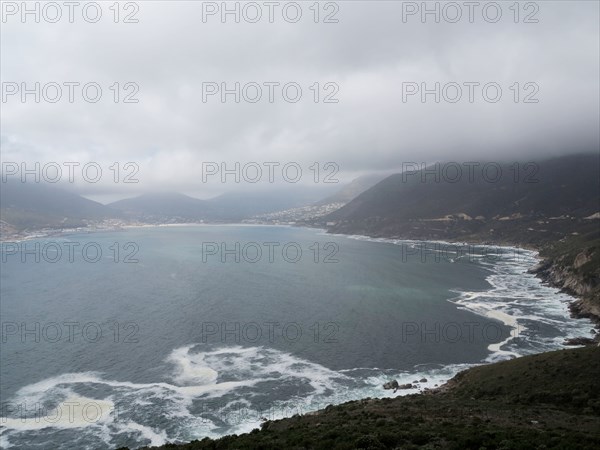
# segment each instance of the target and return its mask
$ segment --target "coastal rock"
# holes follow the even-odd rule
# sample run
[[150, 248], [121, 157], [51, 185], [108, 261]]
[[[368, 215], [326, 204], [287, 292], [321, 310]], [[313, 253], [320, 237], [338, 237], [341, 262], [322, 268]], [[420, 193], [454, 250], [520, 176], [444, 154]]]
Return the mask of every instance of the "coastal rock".
[[596, 341], [593, 339], [585, 337], [577, 337], [573, 338], [565, 339], [565, 340], [563, 344], [566, 346], [574, 346], [587, 345], [591, 345], [596, 344]]
[[413, 387], [414, 386], [410, 383], [406, 384], [400, 385], [399, 384], [398, 389], [412, 389]]
[[593, 255], [593, 251], [583, 251], [577, 255], [574, 261], [573, 265], [575, 269], [578, 269], [584, 265], [592, 260]]
[[573, 316], [579, 318], [589, 318], [600, 325], [600, 279], [597, 269], [591, 271], [586, 268], [594, 258], [596, 250], [588, 247], [578, 253], [576, 257], [558, 257], [544, 261], [528, 271], [535, 274], [550, 285], [579, 298], [569, 304], [569, 308]]
[[551, 267], [551, 261], [547, 260], [544, 260], [532, 267], [527, 270], [527, 273], [533, 274], [537, 274], [545, 271]]
[[589, 216], [584, 218], [586, 220], [591, 220], [600, 219], [600, 212], [597, 212]]
[[388, 390], [392, 389], [397, 390], [399, 387], [397, 380], [393, 380], [384, 384], [383, 387], [384, 389]]
[[428, 381], [427, 378], [423, 378], [419, 380], [419, 382], [424, 383]]
[[[574, 316], [579, 318], [584, 317], [589, 318], [600, 325], [600, 301], [598, 298], [594, 298], [594, 296], [587, 296], [578, 299], [574, 301], [569, 304], [569, 308], [571, 312]], [[600, 334], [596, 335], [600, 337]]]

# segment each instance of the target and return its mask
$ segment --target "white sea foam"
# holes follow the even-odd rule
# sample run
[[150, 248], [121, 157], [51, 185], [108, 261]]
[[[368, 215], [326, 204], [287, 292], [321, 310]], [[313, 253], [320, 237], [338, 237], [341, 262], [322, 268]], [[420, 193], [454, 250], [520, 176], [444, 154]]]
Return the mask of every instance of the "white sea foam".
[[[490, 274], [485, 278], [492, 288], [481, 292], [455, 291], [456, 297], [448, 299], [464, 309], [485, 317], [499, 321], [511, 328], [510, 334], [505, 340], [488, 346], [490, 353], [484, 362], [490, 362], [562, 348], [564, 340], [571, 337], [588, 335], [594, 324], [588, 319], [576, 319], [571, 317], [568, 307], [573, 298], [555, 288], [545, 285], [538, 277], [526, 271], [540, 262], [538, 252], [512, 246], [491, 246], [433, 240], [428, 241], [379, 238], [357, 235], [335, 235], [357, 240], [407, 246], [412, 249], [427, 248], [429, 262], [435, 260], [435, 252], [438, 250], [440, 258], [452, 263], [462, 260], [467, 260], [489, 270]], [[549, 336], [539, 332], [541, 325], [553, 326], [555, 336]], [[515, 341], [521, 338], [520, 343], [525, 341], [528, 345], [515, 345]], [[494, 251], [490, 255], [490, 247]]]
[[173, 351], [167, 360], [175, 363], [178, 372], [175, 379], [180, 385], [204, 385], [208, 383], [213, 383], [217, 380], [218, 373], [214, 370], [204, 364], [202, 355], [196, 355], [190, 354], [189, 347], [182, 347]]
[[[309, 385], [313, 391], [309, 398], [343, 386], [334, 380], [345, 380], [347, 376], [286, 353], [260, 347], [231, 347], [208, 351], [197, 351], [195, 344], [174, 349], [166, 360], [172, 370], [165, 376], [170, 380], [153, 383], [139, 383], [106, 379], [101, 374], [90, 372], [61, 374], [21, 388], [10, 403], [16, 407], [2, 412], [7, 416], [0, 418], [2, 441], [8, 446], [15, 435], [46, 429], [80, 429], [102, 439], [108, 445], [107, 439], [123, 433], [134, 436], [144, 445], [161, 445], [170, 440], [220, 436], [233, 404], [240, 404], [239, 400], [219, 401], [239, 389], [253, 389], [257, 383], [299, 380]], [[30, 410], [26, 412], [17, 409], [19, 405], [40, 405], [53, 401], [56, 409], [65, 411], [57, 421], [52, 415]], [[103, 398], [94, 398], [76, 394], [78, 390], [92, 385], [100, 386], [110, 394]], [[155, 419], [159, 414], [169, 418], [176, 424], [170, 434], [153, 421], [141, 422], [140, 417]], [[230, 425], [237, 429], [258, 425], [261, 415], [256, 411], [251, 417]], [[287, 408], [283, 400], [280, 405], [273, 402], [270, 409], [272, 418], [286, 416]], [[194, 401], [206, 401], [210, 406], [201, 417], [191, 411]], [[251, 409], [250, 402], [240, 402], [246, 410], [246, 417]], [[65, 408], [72, 404], [81, 405], [78, 409], [70, 406], [74, 413], [68, 414]], [[221, 381], [219, 375], [224, 375], [233, 380]]]
[[0, 448], [6, 449], [7, 448], [11, 448], [12, 446], [12, 445], [6, 435], [0, 435]]
[[[5, 427], [16, 430], [23, 431], [39, 430], [45, 428], [55, 428], [64, 429], [85, 427], [91, 424], [98, 424], [105, 423], [112, 420], [111, 416], [114, 412], [114, 403], [108, 399], [100, 400], [81, 396], [73, 394], [53, 407], [49, 410], [38, 405], [31, 407], [29, 413], [34, 413], [29, 415], [16, 418], [1, 418], [0, 423]], [[33, 407], [38, 411], [30, 411]]]
[[[369, 397], [388, 397], [413, 393], [444, 382], [462, 367], [417, 368], [416, 372], [403, 372], [375, 369], [353, 369], [339, 372], [281, 351], [260, 347], [228, 347], [204, 351], [201, 345], [190, 345], [174, 349], [166, 359], [170, 368], [163, 381], [152, 383], [139, 383], [111, 380], [93, 372], [63, 374], [24, 387], [17, 392], [11, 403], [32, 405], [53, 401], [64, 408], [66, 404], [101, 405], [102, 414], [98, 415], [91, 406], [86, 417], [80, 412], [57, 421], [49, 415], [30, 414], [24, 418], [16, 411], [2, 419], [2, 441], [8, 449], [13, 439], [19, 440], [36, 431], [52, 429], [78, 429], [102, 441], [108, 447], [118, 444], [113, 440], [121, 434], [137, 440], [142, 445], [161, 445], [169, 441], [221, 436], [225, 434], [246, 432], [258, 427], [264, 418], [272, 420], [321, 409], [328, 405]], [[307, 391], [301, 395], [291, 393], [276, 399], [271, 398], [255, 404], [254, 399], [265, 395], [265, 389], [256, 384], [268, 382], [277, 385], [303, 385]], [[400, 391], [396, 394], [382, 390], [381, 385], [393, 377], [407, 384], [424, 376], [429, 380], [412, 390]], [[90, 385], [99, 386], [108, 394], [101, 399], [76, 393]], [[198, 402], [209, 406], [198, 413]], [[235, 394], [238, 389], [244, 389], [244, 394]], [[351, 372], [362, 371], [360, 377]]]
[[134, 422], [128, 422], [124, 424], [117, 427], [119, 431], [132, 432], [130, 431], [138, 432], [142, 439], [149, 441], [151, 446], [161, 446], [167, 443], [167, 435], [165, 431], [157, 432], [148, 426], [144, 426]]
[[[466, 309], [502, 322], [512, 328], [511, 334], [505, 341], [488, 347], [491, 353], [488, 362], [508, 356], [520, 356], [560, 348], [564, 339], [588, 334], [593, 325], [588, 319], [575, 319], [570, 316], [568, 305], [574, 298], [542, 283], [535, 275], [528, 273], [527, 269], [539, 262], [538, 253], [531, 251], [520, 250], [518, 257], [507, 255], [493, 262], [483, 260], [479, 263], [493, 271], [486, 279], [492, 288], [482, 292], [458, 292], [458, 296], [451, 300]], [[552, 327], [554, 336], [539, 332], [541, 326]], [[524, 338], [528, 345], [513, 345], [518, 338]]]

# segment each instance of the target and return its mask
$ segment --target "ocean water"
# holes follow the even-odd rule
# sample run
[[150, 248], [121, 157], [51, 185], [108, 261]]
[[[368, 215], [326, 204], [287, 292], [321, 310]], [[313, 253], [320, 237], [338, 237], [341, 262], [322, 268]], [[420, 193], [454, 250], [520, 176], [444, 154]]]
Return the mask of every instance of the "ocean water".
[[[474, 365], [559, 348], [566, 337], [587, 335], [592, 327], [588, 321], [568, 318], [568, 296], [542, 284], [525, 270], [537, 262], [536, 253], [519, 249], [329, 235], [319, 230], [268, 226], [205, 226], [131, 228], [124, 231], [66, 235], [3, 245], [0, 279], [2, 333], [0, 359], [0, 443], [3, 448], [52, 449], [138, 447], [246, 432], [259, 427], [262, 420], [301, 414], [352, 399], [403, 395], [439, 385], [460, 370]], [[394, 392], [383, 390], [382, 383], [394, 379], [406, 384], [426, 377], [413, 389]]]

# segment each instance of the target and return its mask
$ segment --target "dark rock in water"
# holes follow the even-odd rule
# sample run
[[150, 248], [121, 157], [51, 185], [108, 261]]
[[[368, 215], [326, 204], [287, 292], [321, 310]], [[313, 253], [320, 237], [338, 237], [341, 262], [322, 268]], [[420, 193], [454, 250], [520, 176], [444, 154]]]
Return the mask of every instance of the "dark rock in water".
[[387, 390], [392, 389], [397, 390], [399, 387], [397, 380], [393, 380], [389, 382], [388, 382], [383, 385], [383, 388]]
[[596, 344], [596, 341], [593, 339], [585, 337], [576, 337], [574, 338], [565, 339], [564, 343], [562, 344], [566, 346], [570, 346], [589, 345]]
[[399, 386], [398, 389], [412, 389], [413, 387], [413, 385], [409, 383], [408, 384], [404, 384]]
[[428, 381], [426, 378], [423, 378], [419, 380], [419, 382], [424, 383]]
[[419, 382], [418, 380], [415, 380], [411, 383], [415, 384]]

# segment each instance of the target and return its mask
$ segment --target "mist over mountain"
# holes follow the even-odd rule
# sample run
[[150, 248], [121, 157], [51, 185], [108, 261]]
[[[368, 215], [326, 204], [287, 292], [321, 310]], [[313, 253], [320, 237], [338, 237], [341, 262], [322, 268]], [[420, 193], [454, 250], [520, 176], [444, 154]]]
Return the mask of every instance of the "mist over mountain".
[[309, 188], [298, 186], [290, 187], [229, 192], [212, 199], [204, 200], [176, 192], [153, 192], [117, 201], [104, 205], [57, 186], [46, 183], [22, 183], [15, 180], [1, 185], [1, 220], [13, 230], [33, 230], [43, 228], [68, 228], [85, 226], [108, 219], [121, 223], [130, 222], [153, 223], [157, 224], [208, 221], [240, 221], [258, 215], [309, 205], [332, 193], [339, 185], [314, 186]]
[[375, 174], [370, 174], [361, 176], [356, 178], [340, 189], [334, 194], [317, 202], [316, 205], [323, 205], [335, 203], [347, 203], [349, 202], [360, 194], [373, 186], [390, 175], [389, 173], [385, 174], [377, 173]]
[[155, 221], [199, 220], [232, 221], [242, 220], [253, 216], [308, 205], [313, 203], [332, 191], [334, 187], [325, 186], [305, 188], [299, 187], [288, 188], [274, 187], [270, 189], [239, 191], [228, 192], [212, 199], [202, 200], [175, 192], [149, 193], [136, 197], [117, 201], [109, 204], [109, 207], [122, 212], [129, 218], [142, 221], [146, 220]]
[[300, 188], [274, 188], [270, 190], [252, 191], [243, 192], [237, 191], [223, 194], [209, 201], [213, 209], [213, 217], [222, 220], [238, 220], [260, 215], [309, 205], [317, 201], [332, 191], [333, 187], [325, 186], [321, 187], [314, 187], [306, 189]]
[[0, 184], [0, 219], [18, 229], [50, 227], [62, 227], [85, 226], [87, 220], [99, 220], [111, 217], [119, 217], [119, 213], [106, 206], [50, 184], [30, 183], [24, 183], [17, 181], [10, 181]]
[[[471, 179], [464, 169], [458, 180], [450, 169], [444, 176], [444, 164], [440, 164], [439, 171], [429, 166], [426, 171], [414, 170], [390, 176], [323, 219], [334, 224], [330, 231], [346, 233], [393, 236], [418, 239], [474, 237], [489, 238], [510, 235], [514, 241], [519, 233], [524, 240], [526, 235], [551, 236], [553, 231], [558, 236], [567, 232], [574, 232], [573, 220], [582, 220], [600, 211], [600, 157], [596, 154], [571, 155], [536, 162], [508, 163], [497, 166], [502, 174], [496, 181], [495, 169], [482, 176], [483, 161], [474, 171]], [[581, 224], [592, 225], [590, 220]]]
[[170, 219], [199, 220], [204, 220], [212, 216], [212, 206], [209, 202], [191, 197], [183, 194], [172, 192], [160, 192], [158, 193], [148, 193], [132, 198], [120, 200], [109, 204], [110, 208], [120, 211], [128, 218], [138, 220], [158, 221], [158, 222]]
[[445, 235], [461, 221], [461, 232], [472, 232], [486, 223], [488, 228], [506, 226], [509, 220], [538, 220], [569, 216], [583, 218], [600, 211], [599, 181], [600, 177], [599, 155], [581, 154], [540, 161], [498, 164], [482, 161], [472, 165], [470, 172], [466, 165], [440, 163], [423, 170], [410, 166], [403, 173], [387, 176], [376, 174], [361, 176], [344, 186], [335, 184], [311, 186], [274, 186], [270, 189], [232, 191], [212, 199], [204, 200], [175, 192], [153, 192], [103, 205], [54, 185], [13, 182], [2, 183], [1, 208], [2, 220], [17, 229], [83, 226], [90, 222], [111, 219], [148, 223], [175, 223], [204, 221], [233, 222], [308, 206], [345, 205], [322, 218], [327, 222], [334, 222], [333, 231], [357, 233], [398, 233], [413, 236], [425, 227], [429, 230], [423, 237], [432, 237], [430, 233]]
[[[501, 165], [501, 176], [497, 177], [495, 169], [488, 171], [494, 175], [482, 175], [482, 169], [474, 168], [472, 180], [463, 166], [461, 176], [443, 174], [444, 163], [440, 164], [439, 176], [436, 181], [436, 169], [429, 167], [427, 172], [396, 174], [388, 177], [358, 196], [345, 206], [328, 217], [337, 220], [354, 220], [372, 217], [383, 217], [401, 220], [442, 218], [447, 215], [463, 213], [473, 217], [480, 216], [487, 218], [517, 214], [537, 216], [551, 216], [569, 214], [584, 216], [598, 211], [599, 191], [600, 160], [598, 155], [587, 154], [561, 157], [539, 162], [522, 162], [518, 168], [512, 164]], [[487, 163], [481, 162], [478, 167], [482, 167]]]

